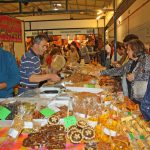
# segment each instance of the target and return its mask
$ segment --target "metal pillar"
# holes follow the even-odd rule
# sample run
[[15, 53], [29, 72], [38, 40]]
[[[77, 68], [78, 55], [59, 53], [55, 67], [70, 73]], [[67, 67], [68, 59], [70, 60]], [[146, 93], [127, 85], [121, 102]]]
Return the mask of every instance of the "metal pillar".
[[68, 11], [68, 0], [66, 0], [66, 11]]
[[106, 40], [106, 28], [105, 25], [106, 27], [105, 17], [104, 15], [104, 48], [105, 50]]
[[116, 49], [117, 45], [117, 24], [116, 11], [116, 0], [113, 1], [114, 17], [114, 61], [117, 61], [117, 47]]
[[19, 13], [22, 13], [22, 4], [23, 3], [19, 2]]

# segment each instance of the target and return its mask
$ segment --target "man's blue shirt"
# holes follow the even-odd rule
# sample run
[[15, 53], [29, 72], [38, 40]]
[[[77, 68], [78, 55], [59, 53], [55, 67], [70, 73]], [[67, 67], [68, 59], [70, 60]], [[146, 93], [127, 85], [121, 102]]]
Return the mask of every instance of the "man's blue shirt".
[[29, 88], [37, 88], [39, 84], [40, 83], [30, 82], [29, 79], [32, 74], [39, 74], [41, 73], [40, 64], [40, 60], [39, 56], [36, 55], [32, 49], [29, 50], [29, 51], [25, 53], [21, 59], [21, 64], [19, 70], [20, 70], [20, 74], [21, 78], [20, 83], [21, 86], [25, 86]]
[[7, 88], [5, 89], [0, 89], [0, 98], [11, 97], [13, 92], [13, 87], [19, 83], [20, 78], [19, 71], [15, 58], [11, 53], [6, 51], [1, 48], [0, 49], [0, 83], [5, 82], [7, 84]]

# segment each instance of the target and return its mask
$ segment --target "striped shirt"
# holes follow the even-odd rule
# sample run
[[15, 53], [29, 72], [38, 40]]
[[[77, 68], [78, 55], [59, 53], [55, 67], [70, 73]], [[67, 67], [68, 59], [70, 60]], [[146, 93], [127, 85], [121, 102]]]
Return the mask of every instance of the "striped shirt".
[[40, 60], [39, 56], [38, 56], [34, 53], [32, 49], [31, 49], [23, 55], [21, 59], [20, 69], [19, 67], [21, 79], [20, 84], [21, 86], [25, 86], [29, 88], [37, 88], [39, 83], [29, 82], [29, 77], [33, 74], [39, 74], [41, 73], [40, 64]]

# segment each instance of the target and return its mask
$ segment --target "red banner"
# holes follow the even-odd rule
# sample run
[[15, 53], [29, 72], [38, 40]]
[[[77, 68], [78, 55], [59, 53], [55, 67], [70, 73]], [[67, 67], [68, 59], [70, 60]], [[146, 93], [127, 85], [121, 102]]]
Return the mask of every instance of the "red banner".
[[21, 42], [22, 40], [22, 32], [21, 21], [17, 19], [9, 17], [10, 16], [0, 16], [0, 41], [6, 41], [17, 42]]

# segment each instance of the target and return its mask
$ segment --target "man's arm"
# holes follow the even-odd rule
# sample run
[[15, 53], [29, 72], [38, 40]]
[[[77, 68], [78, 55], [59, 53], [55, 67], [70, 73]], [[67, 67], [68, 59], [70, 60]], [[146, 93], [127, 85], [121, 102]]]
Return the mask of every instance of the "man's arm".
[[0, 89], [4, 89], [7, 88], [7, 84], [5, 82], [1, 82], [3, 83], [0, 83]]
[[38, 74], [40, 75], [36, 74], [32, 74], [29, 78], [29, 82], [34, 82], [38, 83], [45, 80], [51, 80], [55, 82], [56, 82], [60, 80], [60, 77], [56, 74], [44, 74], [42, 75]]
[[9, 67], [8, 74], [8, 78], [6, 82], [5, 80], [6, 86], [7, 84], [7, 89], [12, 88], [19, 83], [20, 79], [19, 70], [16, 62], [15, 57], [10, 54], [8, 63]]

